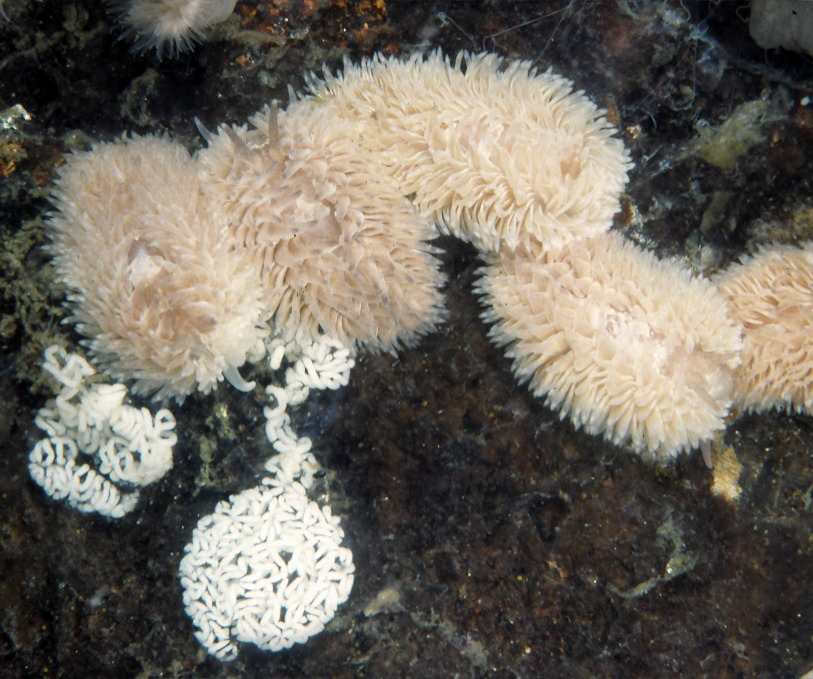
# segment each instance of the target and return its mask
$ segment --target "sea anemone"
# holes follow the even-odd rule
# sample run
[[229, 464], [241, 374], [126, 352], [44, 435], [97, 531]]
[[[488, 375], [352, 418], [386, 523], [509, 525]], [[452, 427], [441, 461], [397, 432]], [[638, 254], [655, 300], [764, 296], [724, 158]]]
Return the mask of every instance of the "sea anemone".
[[807, 242], [800, 247], [789, 245], [775, 245], [763, 248], [754, 255], [731, 267], [716, 279], [719, 289], [728, 302], [731, 318], [743, 325], [743, 362], [735, 374], [734, 392], [735, 402], [744, 409], [761, 411], [773, 408], [809, 413], [813, 412], [813, 298], [813, 243]]
[[220, 227], [210, 219], [203, 201], [195, 165], [185, 148], [166, 139], [152, 136], [136, 137], [115, 143], [97, 145], [89, 152], [71, 155], [60, 171], [52, 197], [58, 211], [50, 217], [51, 251], [58, 278], [69, 290], [68, 300], [79, 332], [89, 338], [87, 344], [96, 362], [116, 379], [134, 379], [136, 392], [181, 398], [195, 389], [207, 392], [225, 374], [241, 385], [237, 369], [267, 331], [258, 277], [224, 238]]
[[134, 47], [136, 51], [146, 51], [154, 48], [158, 57], [165, 56], [177, 57], [179, 53], [191, 49], [202, 37], [202, 31], [209, 26], [225, 19], [232, 13], [237, 0], [129, 0], [112, 4], [113, 12], [117, 14], [122, 24], [126, 27], [124, 35], [134, 39]]
[[523, 248], [487, 255], [478, 288], [488, 306], [482, 317], [493, 324], [489, 335], [500, 345], [505, 345], [519, 381], [529, 381], [531, 390], [590, 434], [600, 434], [615, 444], [629, 443], [637, 451], [668, 458], [685, 449], [696, 447], [723, 427], [731, 397], [732, 372], [738, 364], [741, 345], [739, 325], [727, 319], [725, 302], [709, 281], [692, 278], [689, 272], [633, 245], [615, 231], [592, 238], [573, 241], [562, 249], [534, 252]]
[[575, 238], [597, 235], [609, 229], [631, 164], [626, 150], [598, 108], [567, 79], [549, 72], [539, 75], [528, 61], [508, 61], [492, 54], [459, 54], [454, 64], [437, 52], [425, 57], [417, 53], [406, 61], [379, 55], [356, 66], [348, 62], [340, 76], [326, 74], [324, 82], [312, 78], [309, 86], [315, 105], [329, 108], [331, 117], [354, 123], [347, 131], [395, 178], [405, 195], [411, 196], [421, 213], [436, 220], [443, 229], [486, 250], [497, 250], [503, 245], [512, 248], [535, 241], [556, 248]]
[[437, 234], [427, 219], [421, 217], [374, 162], [345, 134], [346, 126], [325, 111], [294, 105], [283, 113], [267, 107], [251, 119], [254, 128], [222, 126], [198, 157], [202, 180], [216, 219], [229, 230], [247, 263], [264, 285], [263, 304], [273, 312], [276, 332], [289, 336], [297, 335], [307, 340], [317, 338], [321, 332], [350, 346], [354, 344], [391, 351], [433, 329], [443, 314], [440, 287], [444, 280], [428, 240]]

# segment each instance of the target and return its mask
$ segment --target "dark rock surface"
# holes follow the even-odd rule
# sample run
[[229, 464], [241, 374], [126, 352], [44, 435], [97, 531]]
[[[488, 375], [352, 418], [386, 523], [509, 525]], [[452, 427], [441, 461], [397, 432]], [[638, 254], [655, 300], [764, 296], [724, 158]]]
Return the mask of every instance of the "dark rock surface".
[[[27, 453], [40, 435], [32, 420], [48, 395], [38, 367], [44, 347], [56, 340], [76, 344], [46, 257], [41, 251], [48, 186], [64, 153], [129, 132], [167, 131], [191, 148], [200, 146], [193, 117], [212, 129], [221, 121], [241, 121], [273, 97], [287, 102], [286, 85], [301, 89], [305, 71], [374, 53], [406, 54], [416, 49], [489, 50], [565, 74], [609, 112], [636, 161], [616, 226], [638, 243], [710, 275], [764, 240], [792, 241], [813, 237], [813, 71], [809, 57], [757, 48], [747, 33], [747, 2], [612, 1], [422, 2], [319, 0], [244, 0], [196, 51], [172, 62], [131, 54], [97, 1], [5, 0], [0, 21], [0, 261], [0, 677], [762, 677], [795, 679], [813, 668], [812, 419], [771, 413], [736, 417], [715, 444], [717, 459], [736, 458], [742, 469], [733, 501], [712, 492], [712, 475], [694, 453], [663, 469], [575, 430], [513, 380], [508, 360], [490, 344], [471, 288], [479, 261], [471, 248], [442, 238], [450, 321], [399, 357], [363, 355], [342, 392], [320, 395], [295, 415], [299, 430], [315, 437], [319, 459], [328, 471], [319, 487], [343, 520], [357, 568], [354, 591], [327, 630], [304, 645], [274, 655], [244, 646], [237, 661], [226, 665], [206, 656], [182, 607], [177, 565], [196, 521], [225, 496], [256, 484], [269, 453], [258, 402], [227, 387], [175, 409], [180, 437], [173, 469], [124, 520], [114, 522], [78, 513], [49, 499], [28, 477]], [[708, 138], [741, 111], [729, 145], [710, 153]]]

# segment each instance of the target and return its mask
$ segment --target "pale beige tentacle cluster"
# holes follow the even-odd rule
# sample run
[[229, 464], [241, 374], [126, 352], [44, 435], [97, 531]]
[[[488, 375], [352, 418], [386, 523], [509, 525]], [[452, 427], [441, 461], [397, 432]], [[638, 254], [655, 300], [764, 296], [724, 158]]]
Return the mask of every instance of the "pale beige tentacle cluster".
[[479, 286], [494, 340], [506, 346], [518, 377], [578, 426], [657, 457], [669, 457], [709, 440], [720, 430], [733, 399], [750, 408], [780, 407], [809, 410], [811, 399], [806, 363], [810, 256], [807, 250], [778, 249], [765, 252], [711, 284], [608, 233], [630, 165], [628, 154], [599, 109], [564, 78], [489, 54], [461, 54], [453, 63], [438, 52], [403, 60], [379, 56], [309, 82], [309, 93], [281, 111], [269, 106], [243, 126], [222, 126], [195, 157], [165, 138], [128, 138], [70, 158], [56, 185], [51, 247], [59, 277], [68, 286], [75, 319], [98, 362], [118, 378], [133, 378], [141, 391], [181, 397], [194, 389], [209, 390], [225, 375], [238, 387], [249, 388], [236, 371], [267, 334], [306, 341], [323, 335], [347, 345], [391, 351], [414, 342], [443, 319], [442, 275], [430, 241], [440, 230], [474, 243], [486, 260]]

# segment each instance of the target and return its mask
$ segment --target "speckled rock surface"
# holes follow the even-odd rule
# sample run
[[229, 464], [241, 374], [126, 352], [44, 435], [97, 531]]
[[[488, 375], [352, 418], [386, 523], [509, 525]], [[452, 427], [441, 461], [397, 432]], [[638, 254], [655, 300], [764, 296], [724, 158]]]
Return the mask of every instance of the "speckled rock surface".
[[0, 677], [755, 677], [796, 679], [813, 668], [813, 583], [810, 578], [813, 420], [775, 413], [734, 417], [715, 445], [715, 474], [694, 453], [663, 469], [575, 430], [514, 382], [508, 361], [489, 343], [471, 287], [479, 263], [473, 249], [442, 238], [450, 319], [439, 331], [397, 357], [363, 355], [343, 391], [319, 395], [294, 414], [300, 433], [311, 435], [326, 473], [318, 482], [318, 493], [342, 517], [357, 569], [354, 591], [325, 632], [303, 645], [274, 655], [246, 647], [230, 665], [206, 657], [181, 604], [178, 563], [196, 521], [225, 496], [256, 484], [270, 449], [264, 435], [261, 403], [226, 387], [176, 408], [179, 439], [174, 468], [127, 518], [114, 522], [79, 514], [47, 498], [27, 475], [26, 454], [39, 436], [32, 418], [49, 394], [38, 368], [42, 349], [56, 339], [75, 344], [47, 259], [41, 251], [48, 186], [63, 154], [124, 132], [167, 131], [191, 148], [200, 147], [193, 117], [211, 129], [223, 121], [240, 121], [273, 97], [287, 102], [286, 86], [301, 88], [305, 71], [380, 51], [397, 55], [440, 46], [446, 52], [487, 49], [563, 73], [608, 111], [636, 161], [616, 226], [641, 245], [710, 275], [760, 242], [813, 238], [813, 72], [806, 56], [757, 48], [748, 35], [746, 2], [617, 1], [444, 2], [244, 0], [195, 52], [172, 63], [130, 53], [98, 1], [5, 0], [0, 25], [0, 277]]

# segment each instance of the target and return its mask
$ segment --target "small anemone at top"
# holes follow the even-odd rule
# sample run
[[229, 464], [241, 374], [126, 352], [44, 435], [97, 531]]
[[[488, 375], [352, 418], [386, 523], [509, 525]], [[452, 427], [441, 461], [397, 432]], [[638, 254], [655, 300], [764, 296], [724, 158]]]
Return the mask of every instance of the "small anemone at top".
[[201, 40], [204, 29], [227, 18], [233, 10], [237, 0], [117, 0], [110, 3], [111, 10], [124, 27], [124, 37], [134, 40], [134, 51], [142, 52], [154, 49], [159, 58], [165, 56], [176, 57], [182, 52], [191, 50], [195, 44]]

